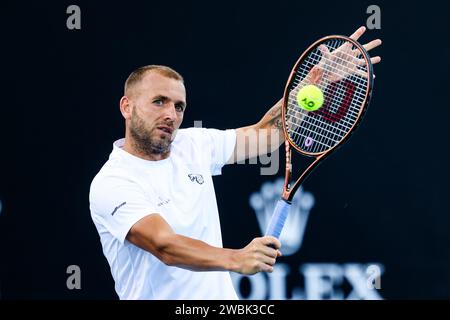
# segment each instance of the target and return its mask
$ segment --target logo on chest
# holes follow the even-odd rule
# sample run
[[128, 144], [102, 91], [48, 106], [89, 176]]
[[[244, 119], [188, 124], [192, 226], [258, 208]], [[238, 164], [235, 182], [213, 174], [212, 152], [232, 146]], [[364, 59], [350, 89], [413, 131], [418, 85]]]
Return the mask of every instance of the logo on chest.
[[201, 185], [202, 184], [204, 183], [204, 180], [202, 175], [200, 174], [188, 174], [189, 179], [193, 182], [196, 182]]

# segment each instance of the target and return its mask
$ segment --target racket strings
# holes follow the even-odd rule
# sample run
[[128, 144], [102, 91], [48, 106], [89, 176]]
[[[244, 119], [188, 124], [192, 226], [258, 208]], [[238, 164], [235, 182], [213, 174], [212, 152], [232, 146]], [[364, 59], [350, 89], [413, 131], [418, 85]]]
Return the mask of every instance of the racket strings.
[[[354, 124], [358, 117], [351, 115], [339, 122], [334, 125], [325, 121], [321, 121], [322, 115], [318, 114], [310, 113], [311, 116], [305, 119], [305, 117], [308, 113], [307, 111], [297, 107], [295, 108], [291, 108], [287, 110], [288, 117], [292, 117], [291, 122], [297, 126], [302, 125], [302, 120], [306, 121], [305, 128], [308, 128], [307, 124], [320, 125], [326, 133], [336, 135], [330, 139], [335, 140], [331, 142], [338, 142], [341, 137], [345, 135], [348, 131]], [[293, 97], [291, 94], [290, 99], [295, 100], [295, 94]], [[296, 129], [295, 127], [291, 126], [292, 131]]]
[[[312, 54], [306, 59], [304, 63], [305, 67], [298, 70], [295, 80], [298, 84], [307, 76], [310, 70], [321, 60], [320, 56], [316, 52], [312, 52]], [[367, 78], [358, 77], [351, 75], [348, 80], [356, 84], [359, 84], [355, 93], [359, 96], [354, 98], [360, 98], [364, 102], [365, 92], [362, 87], [367, 86]], [[324, 78], [323, 84], [319, 85], [323, 91], [327, 91], [328, 84], [331, 82], [325, 76]], [[297, 91], [302, 87], [294, 87], [293, 91]], [[341, 91], [337, 93], [343, 94], [345, 92]], [[336, 75], [340, 71], [336, 69]], [[334, 71], [331, 68], [330, 71]], [[329, 94], [331, 92], [326, 92]]]
[[[327, 58], [317, 52], [312, 52], [311, 60], [316, 60], [320, 59], [326, 62], [324, 66], [326, 73], [330, 73], [335, 76], [344, 76], [351, 73], [355, 68], [362, 71], [365, 71], [366, 67], [365, 65], [358, 64], [347, 61], [351, 58], [355, 58], [355, 55], [345, 54], [347, 57], [342, 58], [340, 57], [335, 57], [338, 61]], [[340, 65], [339, 63], [345, 64], [344, 63], [348, 64], [348, 66]], [[364, 76], [364, 74], [358, 72], [359, 75]]]
[[333, 144], [331, 143], [338, 143], [342, 137], [346, 134], [346, 131], [340, 130], [337, 128], [332, 128], [328, 129], [324, 128], [319, 133], [316, 128], [320, 120], [314, 119], [311, 121], [305, 121], [301, 124], [299, 121], [295, 122], [295, 127], [293, 121], [290, 122], [290, 130], [291, 136], [294, 135], [296, 140], [306, 135], [310, 136], [312, 134], [316, 134], [316, 141], [327, 148], [330, 148]]
[[[308, 54], [298, 67], [292, 80], [289, 90], [286, 114], [286, 127], [291, 139], [300, 149], [314, 153], [323, 152], [333, 147], [341, 141], [354, 126], [360, 115], [362, 107], [365, 102], [368, 89], [368, 67], [365, 59], [359, 59], [360, 56], [364, 56], [360, 49], [351, 43], [341, 39], [334, 39], [321, 45], [327, 45], [328, 51], [317, 47]], [[320, 83], [316, 84], [322, 91], [324, 95], [324, 105], [317, 111], [309, 112], [299, 107], [297, 103], [297, 92], [304, 86], [312, 83], [308, 76], [311, 70], [316, 66], [323, 71]]]
[[[347, 133], [348, 132], [344, 130], [337, 126], [333, 127], [328, 125], [327, 124], [322, 122], [318, 117], [311, 117], [310, 119], [306, 119], [302, 122], [301, 120], [305, 118], [300, 118], [295, 116], [297, 115], [292, 114], [292, 113], [288, 115], [291, 116], [296, 117], [295, 121], [294, 123], [291, 119], [290, 124], [296, 123], [294, 124], [299, 126], [304, 124], [305, 128], [308, 128], [308, 125], [319, 125], [319, 124], [323, 126], [323, 131], [322, 133], [328, 133], [336, 136], [335, 139], [338, 139]], [[291, 127], [294, 132], [300, 128], [292, 127]], [[318, 132], [319, 136], [321, 133], [319, 132]]]
[[[311, 113], [307, 118], [307, 112], [302, 111], [293, 109], [289, 109], [287, 112], [288, 120], [292, 121], [295, 124], [301, 125], [303, 121], [307, 122], [312, 119], [322, 126], [323, 126], [324, 130], [329, 129], [327, 130], [332, 130], [336, 129], [344, 134], [349, 130], [356, 120], [350, 119], [351, 120], [346, 119], [341, 121], [337, 121], [333, 124], [334, 123], [324, 120], [323, 122], [323, 114], [319, 113]], [[292, 102], [295, 103], [297, 102]]]
[[[347, 80], [357, 85], [357, 89], [355, 93], [356, 95], [356, 99], [364, 100], [365, 92], [363, 91], [363, 87], [368, 85], [367, 84], [367, 80], [363, 81], [359, 80], [361, 79], [352, 75]], [[295, 86], [292, 92], [295, 93], [299, 90], [300, 90], [302, 86], [298, 86], [301, 82], [308, 74], [308, 69], [307, 71], [306, 68], [302, 70], [299, 70], [295, 78], [294, 83]], [[323, 83], [318, 85], [324, 91], [329, 94], [330, 94], [328, 87], [329, 83], [328, 79], [324, 79]], [[344, 95], [344, 93], [342, 90], [337, 92], [339, 94]], [[306, 63], [312, 65], [310, 66], [314, 66], [313, 64], [307, 61]]]
[[[343, 119], [343, 123], [348, 123], [351, 127], [353, 124], [353, 122], [350, 123], [346, 120], [356, 120], [358, 117], [358, 111], [360, 111], [353, 107], [349, 109], [349, 113], [347, 118]], [[333, 112], [337, 113], [338, 111], [339, 106], [336, 101], [325, 101], [325, 104], [329, 106], [329, 109]], [[296, 102], [296, 98], [297, 92], [293, 92], [295, 93], [290, 94], [289, 99], [291, 99]], [[342, 102], [344, 100], [348, 102], [350, 100], [344, 96], [340, 96]], [[302, 109], [302, 113], [307, 114], [308, 114], [308, 111]], [[320, 108], [316, 113], [321, 113], [321, 112]], [[363, 103], [363, 99], [362, 101], [359, 101], [359, 103]], [[337, 96], [340, 93], [336, 93]], [[298, 110], [292, 109], [296, 111]], [[326, 97], [329, 96], [328, 94]], [[327, 93], [329, 92], [324, 92]]]
[[[328, 88], [329, 87], [323, 84], [318, 86], [324, 91], [326, 97], [332, 96], [332, 90], [334, 90], [334, 93], [338, 99], [339, 98], [345, 99], [345, 91], [342, 85], [334, 86], [334, 89]], [[297, 93], [304, 85], [299, 85], [302, 79], [306, 77], [307, 73], [305, 70], [301, 70], [294, 80], [294, 89], [290, 93], [291, 97], [295, 98]], [[357, 100], [361, 103], [365, 102], [364, 101], [364, 95], [366, 94], [361, 91], [360, 86], [356, 86], [355, 95], [353, 99]], [[358, 116], [359, 110], [355, 109], [356, 110], [350, 109], [349, 118], [353, 115], [355, 120], [356, 120]], [[337, 112], [337, 109], [334, 108], [336, 104], [329, 103], [331, 111]], [[367, 81], [364, 82], [359, 82], [360, 85], [367, 86]], [[359, 81], [356, 77], [352, 82]], [[302, 109], [306, 114], [308, 112]], [[353, 123], [350, 123], [350, 126], [353, 126]]]
[[[335, 123], [330, 122], [325, 120], [323, 121], [320, 119], [324, 118], [324, 113], [319, 110], [315, 113], [310, 113], [309, 117], [305, 118], [307, 114], [307, 111], [302, 111], [293, 109], [289, 109], [287, 112], [288, 115], [296, 118], [296, 123], [301, 124], [301, 120], [308, 121], [309, 118], [314, 119], [317, 123], [321, 125], [326, 129], [335, 129], [345, 134], [349, 129], [353, 126], [357, 119], [357, 117], [349, 114], [346, 118], [343, 111], [336, 110], [332, 110], [331, 116], [336, 115], [336, 119]], [[340, 122], [337, 117], [342, 117]], [[330, 109], [337, 109], [332, 106]], [[290, 99], [296, 99], [291, 97], [290, 97]], [[291, 103], [296, 103], [295, 101]]]
[[[307, 77], [309, 70], [306, 69], [308, 68], [303, 68], [305, 69], [300, 70], [299, 69], [294, 81], [296, 85], [300, 84], [303, 79]], [[358, 83], [362, 86], [367, 86], [367, 82], [368, 81], [363, 78], [365, 81], [361, 81], [360, 78], [356, 77], [352, 75], [350, 78], [354, 83]], [[364, 92], [362, 87], [358, 87], [358, 90], [355, 92], [361, 97], [356, 97], [364, 100], [364, 98], [365, 92]], [[329, 80], [325, 78], [322, 84], [319, 84], [319, 87], [322, 87], [325, 92], [330, 82]], [[311, 68], [316, 65], [313, 62], [316, 62], [320, 60], [314, 60], [311, 62], [305, 60], [305, 64], [308, 64]], [[291, 91], [293, 91], [297, 92], [302, 87], [296, 87]], [[345, 92], [339, 92], [342, 94]]]
[[[295, 141], [298, 145], [301, 139], [313, 136], [315, 135], [314, 140], [327, 149], [331, 148], [343, 138], [353, 125], [356, 120], [350, 122], [347, 120], [336, 121], [336, 123], [326, 122], [320, 119], [324, 118], [318, 114], [310, 113], [308, 116], [308, 112], [298, 108], [296, 109], [289, 109], [288, 116], [293, 118], [289, 119], [292, 124], [287, 126], [291, 128], [291, 132], [295, 134]], [[312, 152], [320, 152], [322, 148], [313, 147]], [[297, 101], [291, 103], [295, 104]]]
[[[345, 89], [343, 85], [339, 85], [341, 86], [337, 86], [333, 89], [334, 88], [326, 88], [321, 91], [325, 94], [324, 95], [325, 98], [329, 98], [330, 96], [335, 95], [337, 99], [335, 99], [335, 101], [324, 101], [326, 102], [330, 102], [325, 104], [326, 105], [330, 105], [330, 108], [336, 107], [336, 101], [338, 99], [345, 100], [347, 99]], [[358, 118], [358, 111], [360, 111], [355, 108], [351, 108], [350, 111], [349, 117], [354, 117], [355, 119]], [[364, 98], [359, 97], [359, 94], [358, 94], [355, 89], [355, 95], [353, 99], [357, 102], [362, 103], [364, 102]], [[303, 86], [302, 86], [298, 89], [294, 90], [293, 89], [289, 95], [291, 98], [296, 99], [297, 93]], [[337, 109], [333, 110], [337, 112]], [[320, 85], [319, 88], [321, 88], [322, 89]]]

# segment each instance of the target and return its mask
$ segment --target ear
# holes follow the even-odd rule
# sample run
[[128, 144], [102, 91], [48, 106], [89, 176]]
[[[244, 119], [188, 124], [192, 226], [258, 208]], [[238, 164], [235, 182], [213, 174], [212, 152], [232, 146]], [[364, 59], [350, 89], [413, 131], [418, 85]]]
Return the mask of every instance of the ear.
[[120, 100], [120, 110], [123, 116], [126, 120], [131, 119], [132, 108], [130, 99], [126, 96], [123, 96]]

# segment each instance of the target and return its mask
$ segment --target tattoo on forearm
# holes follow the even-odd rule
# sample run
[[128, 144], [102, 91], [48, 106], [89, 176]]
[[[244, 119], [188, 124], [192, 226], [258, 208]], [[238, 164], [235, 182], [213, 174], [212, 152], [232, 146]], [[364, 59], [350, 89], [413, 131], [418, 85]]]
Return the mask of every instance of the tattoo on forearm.
[[279, 104], [275, 106], [274, 106], [271, 111], [270, 114], [272, 116], [276, 116], [280, 114], [281, 112], [281, 105]]
[[282, 125], [281, 118], [280, 120], [279, 118], [275, 120], [273, 124], [273, 127], [278, 129], [282, 129]]
[[282, 104], [281, 100], [276, 104], [267, 112], [262, 121], [266, 127], [267, 128], [283, 129], [282, 128], [281, 116], [282, 114]]

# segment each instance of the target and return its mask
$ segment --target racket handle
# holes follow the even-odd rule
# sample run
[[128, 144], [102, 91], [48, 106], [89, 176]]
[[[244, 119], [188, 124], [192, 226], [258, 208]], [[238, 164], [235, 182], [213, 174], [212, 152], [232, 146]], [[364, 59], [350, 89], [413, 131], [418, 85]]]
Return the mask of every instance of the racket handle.
[[278, 238], [279, 238], [285, 222], [290, 210], [291, 204], [286, 201], [282, 199], [280, 199], [277, 203], [272, 216], [271, 220], [269, 224], [266, 232], [266, 236], [272, 236]]

